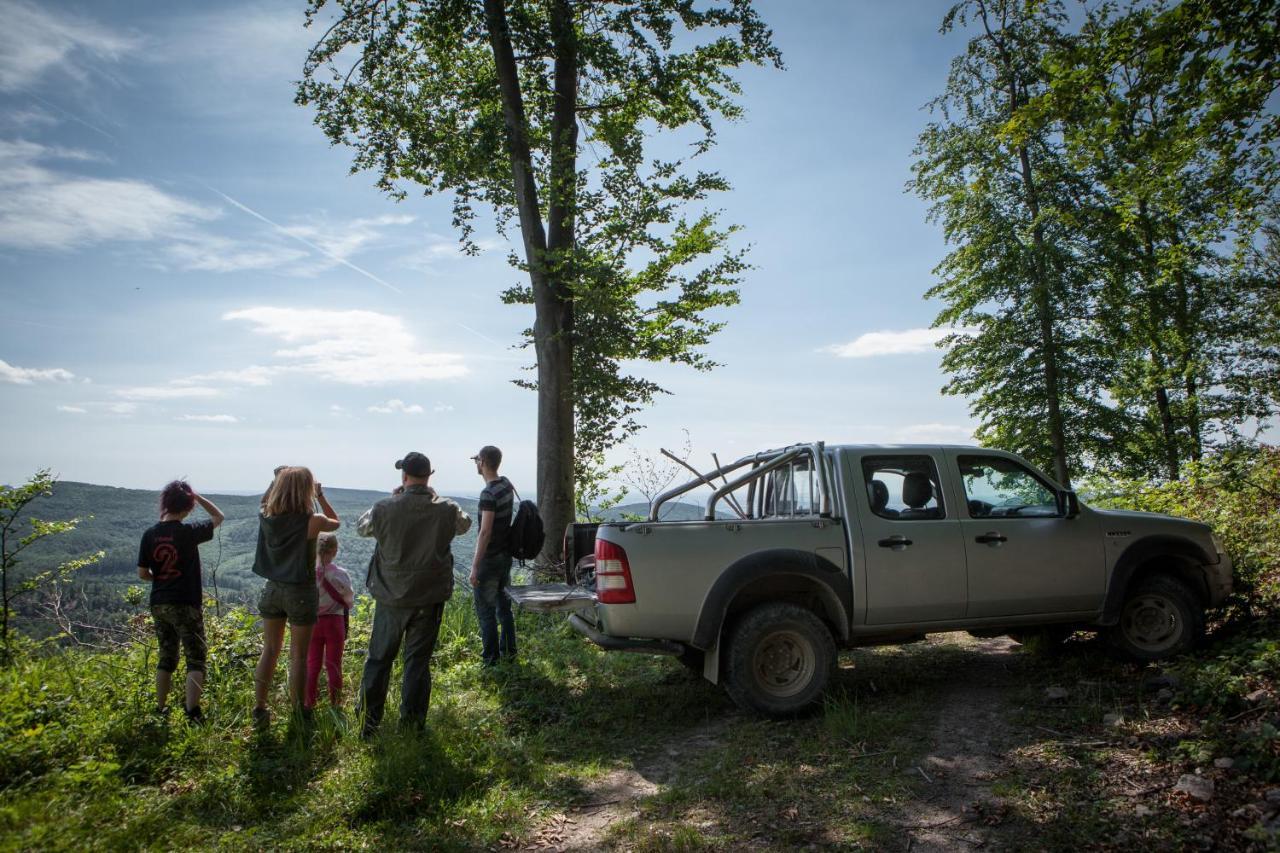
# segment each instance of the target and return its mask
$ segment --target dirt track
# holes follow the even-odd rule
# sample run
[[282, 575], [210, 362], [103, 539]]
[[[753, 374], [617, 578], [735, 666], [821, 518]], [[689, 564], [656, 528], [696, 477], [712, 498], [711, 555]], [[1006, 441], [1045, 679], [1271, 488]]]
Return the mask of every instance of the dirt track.
[[[1010, 696], [1017, 685], [1020, 660], [1017, 644], [1005, 637], [977, 641], [965, 638], [965, 660], [942, 681], [947, 691], [938, 697], [928, 729], [919, 735], [927, 747], [923, 757], [894, 771], [913, 776], [915, 796], [885, 808], [879, 819], [895, 828], [893, 848], [914, 851], [948, 851], [971, 848], [1001, 848], [1002, 805], [990, 785], [1004, 767], [1004, 756], [1016, 736], [1010, 717]], [[553, 814], [529, 839], [526, 849], [580, 851], [607, 849], [610, 827], [637, 814], [639, 804], [676, 780], [682, 767], [702, 753], [719, 747], [736, 715], [731, 714], [677, 736], [638, 756], [634, 767], [618, 769], [587, 786], [588, 802]]]

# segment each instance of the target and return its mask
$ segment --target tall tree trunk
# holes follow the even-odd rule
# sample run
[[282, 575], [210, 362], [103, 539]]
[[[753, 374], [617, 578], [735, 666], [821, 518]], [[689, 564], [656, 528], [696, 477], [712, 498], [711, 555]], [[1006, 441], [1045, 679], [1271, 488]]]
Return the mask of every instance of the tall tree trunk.
[[[1064, 486], [1070, 487], [1070, 476], [1066, 450], [1065, 429], [1061, 407], [1055, 320], [1044, 255], [1044, 231], [1041, 223], [1037, 188], [1027, 145], [1019, 145], [1018, 150], [1020, 175], [1033, 228], [1034, 308], [1038, 322], [1046, 404], [1055, 479]], [[1028, 98], [1023, 70], [1013, 56], [1003, 35], [1008, 8], [1001, 5], [1001, 31], [998, 35], [991, 27], [986, 0], [977, 0], [977, 6], [987, 38], [997, 50], [1005, 77], [1004, 88], [1008, 96], [1008, 115], [1013, 120]]]
[[[534, 343], [537, 360], [537, 495], [543, 522], [549, 534], [540, 560], [556, 556], [561, 533], [573, 518], [573, 422], [571, 321], [572, 303], [564, 299], [563, 287], [556, 285], [557, 259], [549, 252], [548, 239], [541, 217], [537, 186], [526, 128], [526, 117], [504, 0], [484, 0], [485, 17], [500, 89], [519, 220], [535, 306]], [[564, 218], [551, 217], [554, 236], [564, 244]], [[568, 245], [572, 244], [573, 221], [569, 218]], [[553, 202], [560, 195], [552, 188]]]
[[1164, 345], [1159, 330], [1160, 318], [1166, 308], [1161, 304], [1157, 290], [1157, 273], [1153, 229], [1147, 202], [1140, 199], [1138, 206], [1141, 221], [1143, 225], [1144, 285], [1148, 315], [1145, 322], [1148, 332], [1151, 362], [1155, 376], [1154, 401], [1163, 441], [1164, 463], [1166, 474], [1171, 480], [1178, 480], [1180, 476], [1180, 455], [1178, 445], [1176, 425], [1166, 384], [1168, 370], [1164, 356]]
[[1036, 186], [1027, 148], [1023, 145], [1019, 150], [1022, 180], [1027, 197], [1028, 210], [1034, 223], [1033, 234], [1034, 267], [1036, 278], [1034, 290], [1039, 328], [1046, 402], [1055, 477], [1063, 486], [1070, 488], [1070, 473], [1067, 458], [1064, 422], [1061, 411], [1057, 339], [1051, 294], [1045, 262], [1043, 225], [1039, 222], [1040, 212]]
[[552, 136], [550, 155], [550, 188], [548, 196], [548, 256], [552, 273], [542, 293], [535, 296], [537, 313], [545, 318], [539, 351], [539, 494], [544, 524], [553, 535], [548, 536], [538, 562], [547, 564], [561, 559], [561, 532], [574, 520], [575, 402], [573, 375], [574, 343], [574, 303], [571, 283], [577, 279], [575, 266], [577, 177], [576, 161], [578, 76], [576, 38], [570, 0], [550, 0], [550, 25], [554, 56]]

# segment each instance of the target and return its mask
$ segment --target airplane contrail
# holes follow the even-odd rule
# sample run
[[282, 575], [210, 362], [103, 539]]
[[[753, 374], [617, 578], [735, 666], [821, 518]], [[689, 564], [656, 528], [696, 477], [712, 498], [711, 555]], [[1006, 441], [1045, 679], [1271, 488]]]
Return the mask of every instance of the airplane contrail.
[[213, 187], [206, 184], [207, 188], [235, 207], [272, 227], [282, 234], [302, 244], [335, 262], [403, 296], [404, 291], [374, 274], [327, 250], [321, 246], [310, 241], [292, 232], [261, 214]]

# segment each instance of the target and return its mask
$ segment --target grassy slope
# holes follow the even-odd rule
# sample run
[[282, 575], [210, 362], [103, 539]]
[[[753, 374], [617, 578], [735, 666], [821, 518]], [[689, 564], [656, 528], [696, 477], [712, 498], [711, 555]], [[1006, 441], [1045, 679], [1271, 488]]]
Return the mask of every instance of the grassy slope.
[[[1236, 637], [1179, 664], [1173, 697], [1157, 700], [1144, 680], [1152, 671], [1112, 662], [1088, 642], [1052, 661], [1020, 653], [994, 668], [959, 634], [928, 643], [847, 653], [826, 706], [810, 719], [775, 723], [737, 714], [719, 689], [691, 676], [671, 659], [602, 653], [585, 643], [556, 618], [521, 616], [521, 664], [493, 674], [480, 670], [473, 615], [465, 598], [454, 598], [442, 633], [429, 731], [423, 736], [401, 735], [390, 725], [372, 745], [349, 736], [324, 715], [312, 733], [279, 718], [266, 737], [253, 734], [248, 717], [257, 636], [251, 615], [237, 613], [212, 625], [208, 727], [193, 730], [179, 717], [161, 722], [150, 713], [153, 653], [142, 619], [139, 643], [111, 654], [70, 653], [24, 660], [0, 676], [0, 849], [158, 847], [492, 848], [536, 840], [554, 818], [600, 800], [597, 782], [622, 767], [661, 784], [660, 793], [640, 801], [634, 815], [603, 830], [594, 843], [614, 850], [789, 848], [810, 845], [904, 850], [916, 809], [936, 791], [914, 768], [930, 753], [949, 696], [982, 678], [1008, 708], [1009, 734], [1000, 744], [999, 771], [990, 783], [1001, 804], [983, 815], [998, 847], [1066, 850], [1133, 844], [1175, 849], [1212, 835], [1230, 849], [1244, 849], [1263, 814], [1247, 811], [1277, 779], [1273, 706], [1253, 705], [1243, 697], [1260, 685], [1274, 687], [1275, 639], [1250, 638], [1249, 643], [1270, 643], [1270, 654], [1228, 659]], [[1202, 806], [1171, 790], [1180, 774], [1198, 769], [1218, 782], [1215, 802]], [[361, 611], [346, 661], [348, 684], [357, 677], [370, 614]], [[1044, 700], [1049, 684], [1069, 687], [1066, 703]], [[1212, 758], [1235, 756], [1235, 770], [1216, 770]], [[1244, 707], [1246, 728], [1223, 725]], [[1103, 725], [1105, 713], [1122, 713], [1122, 726]], [[283, 708], [281, 672], [273, 704]]]

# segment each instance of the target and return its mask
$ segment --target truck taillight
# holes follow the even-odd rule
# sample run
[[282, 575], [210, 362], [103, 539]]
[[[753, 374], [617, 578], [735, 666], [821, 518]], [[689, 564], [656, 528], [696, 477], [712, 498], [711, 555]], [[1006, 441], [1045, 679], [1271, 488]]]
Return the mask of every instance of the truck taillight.
[[619, 545], [597, 538], [595, 545], [596, 565], [595, 569], [597, 601], [603, 604], [617, 604], [634, 603], [636, 599], [629, 566], [625, 552]]

